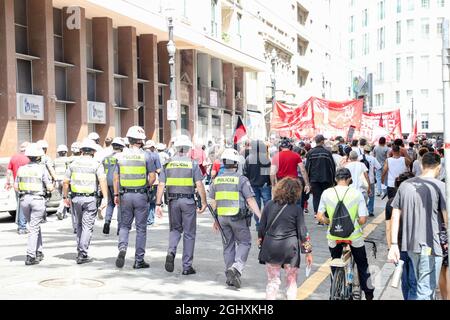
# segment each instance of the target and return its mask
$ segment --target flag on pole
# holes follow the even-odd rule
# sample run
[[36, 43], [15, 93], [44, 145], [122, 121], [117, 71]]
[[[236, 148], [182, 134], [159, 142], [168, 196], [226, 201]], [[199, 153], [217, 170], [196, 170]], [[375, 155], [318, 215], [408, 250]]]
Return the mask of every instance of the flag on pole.
[[234, 135], [233, 142], [234, 140], [234, 145], [237, 145], [243, 138], [247, 136], [247, 131], [245, 126], [240, 116], [239, 115], [238, 119]]
[[384, 127], [383, 122], [383, 113], [381, 113], [380, 116], [379, 127]]
[[409, 136], [408, 139], [409, 142], [414, 142], [417, 137], [418, 132], [418, 128], [417, 126], [418, 124], [416, 119], [413, 130]]

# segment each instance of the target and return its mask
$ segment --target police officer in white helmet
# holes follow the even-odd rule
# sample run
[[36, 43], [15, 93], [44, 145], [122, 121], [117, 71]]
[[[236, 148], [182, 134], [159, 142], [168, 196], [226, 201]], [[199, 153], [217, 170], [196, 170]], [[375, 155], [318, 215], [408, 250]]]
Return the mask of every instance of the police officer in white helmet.
[[44, 156], [41, 158], [41, 162], [47, 169], [49, 173], [49, 174], [53, 181], [57, 181], [56, 172], [55, 174], [54, 165], [52, 160], [47, 154], [47, 153], [49, 146], [47, 141], [43, 140], [39, 140], [37, 143], [38, 146], [41, 147], [44, 152]]
[[[177, 153], [163, 169], [159, 177], [159, 184], [157, 192], [156, 204], [157, 208], [157, 216], [162, 218], [162, 198], [165, 188], [167, 188], [169, 207], [169, 217], [170, 223], [169, 246], [165, 266], [167, 272], [174, 272], [174, 262], [178, 245], [183, 233], [183, 268], [182, 275], [189, 275], [197, 273], [192, 266], [195, 245], [197, 213], [202, 214], [205, 210], [207, 205], [206, 200], [206, 195], [203, 183], [203, 176], [197, 162], [188, 157], [188, 153], [192, 147], [192, 143], [188, 136], [180, 135], [174, 142], [174, 147]], [[196, 187], [200, 195], [202, 204], [201, 208], [197, 210], [194, 194]]]
[[29, 225], [30, 232], [28, 240], [27, 256], [25, 263], [27, 266], [37, 264], [45, 258], [42, 249], [42, 238], [40, 225], [45, 219], [45, 194], [53, 190], [53, 186], [44, 165], [40, 162], [45, 153], [40, 146], [36, 144], [31, 144], [26, 148], [25, 155], [30, 159], [30, 163], [19, 168], [16, 179], [15, 186], [15, 190], [19, 193], [20, 201], [20, 207]]
[[146, 137], [145, 132], [140, 126], [135, 126], [128, 129], [127, 136], [130, 144], [130, 148], [122, 153], [117, 155], [117, 163], [114, 174], [114, 201], [117, 206], [120, 206], [121, 219], [118, 244], [119, 254], [116, 260], [116, 267], [123, 268], [125, 261], [126, 252], [128, 247], [129, 233], [131, 229], [133, 220], [135, 220], [136, 230], [136, 245], [134, 269], [150, 268], [149, 264], [144, 259], [146, 247], [147, 231], [147, 221], [149, 206], [148, 188], [152, 185], [156, 178], [156, 169], [150, 155], [142, 149]]
[[[251, 247], [251, 235], [250, 228], [252, 213], [247, 209], [246, 204], [260, 219], [261, 215], [259, 207], [256, 202], [255, 195], [248, 178], [238, 172], [238, 167], [241, 157], [236, 149], [227, 148], [222, 154], [221, 159], [225, 167], [224, 172], [214, 180], [210, 187], [209, 196], [211, 200], [211, 207], [217, 212], [220, 228], [226, 241], [223, 252], [225, 264], [226, 283], [237, 288], [241, 288], [241, 276], [245, 266]], [[214, 225], [215, 230], [219, 230], [219, 226], [216, 221]]]
[[[56, 182], [55, 189], [62, 195], [63, 183], [64, 177], [70, 163], [70, 159], [67, 157], [68, 149], [66, 145], [59, 145], [57, 148], [57, 153], [58, 157], [54, 160], [54, 167], [56, 175]], [[59, 220], [63, 220], [65, 216], [67, 209], [65, 206], [63, 199], [61, 199], [60, 204], [57, 210], [57, 216]]]
[[[103, 200], [100, 208], [105, 208], [108, 200], [108, 192], [106, 180], [103, 167], [99, 162], [93, 159], [96, 149], [95, 143], [89, 139], [85, 139], [81, 145], [82, 156], [70, 164], [65, 176], [64, 183], [63, 196], [66, 206], [71, 206], [72, 214], [76, 215], [77, 229], [77, 247], [78, 255], [76, 260], [77, 264], [82, 264], [89, 263], [94, 260], [88, 256], [89, 245], [93, 234], [94, 226], [98, 208], [97, 204], [99, 187], [103, 196]], [[69, 189], [69, 184], [71, 192], [71, 202], [68, 197]]]

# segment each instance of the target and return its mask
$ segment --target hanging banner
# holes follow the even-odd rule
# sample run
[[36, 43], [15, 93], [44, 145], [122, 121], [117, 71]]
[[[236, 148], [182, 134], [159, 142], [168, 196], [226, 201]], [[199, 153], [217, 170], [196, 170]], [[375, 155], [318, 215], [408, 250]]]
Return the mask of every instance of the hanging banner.
[[376, 143], [380, 137], [386, 137], [387, 140], [393, 140], [397, 138], [402, 138], [401, 116], [400, 109], [394, 111], [381, 113], [372, 113], [370, 114], [364, 113], [362, 117], [361, 124], [361, 129], [358, 135], [366, 138], [373, 143]]

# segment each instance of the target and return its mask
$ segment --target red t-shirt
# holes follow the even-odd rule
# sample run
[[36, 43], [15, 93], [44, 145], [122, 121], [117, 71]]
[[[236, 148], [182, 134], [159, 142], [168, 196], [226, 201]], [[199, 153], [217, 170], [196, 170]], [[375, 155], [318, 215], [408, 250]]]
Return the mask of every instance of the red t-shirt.
[[212, 167], [212, 171], [214, 171], [218, 174], [220, 170], [221, 166], [221, 164], [220, 160], [215, 160]]
[[302, 160], [299, 154], [288, 150], [286, 151], [282, 151], [276, 154], [272, 159], [272, 165], [278, 167], [277, 179], [281, 179], [287, 177], [298, 178], [298, 164], [302, 163]]
[[29, 158], [22, 154], [17, 154], [12, 157], [11, 157], [10, 161], [8, 165], [8, 170], [10, 170], [13, 172], [13, 176], [14, 180], [15, 181], [17, 174], [18, 169], [22, 166], [26, 165], [30, 162]]

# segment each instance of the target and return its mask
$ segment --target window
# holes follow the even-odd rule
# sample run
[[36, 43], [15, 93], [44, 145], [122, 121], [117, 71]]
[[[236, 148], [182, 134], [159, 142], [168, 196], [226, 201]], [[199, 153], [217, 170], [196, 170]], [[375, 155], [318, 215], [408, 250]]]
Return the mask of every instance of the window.
[[218, 29], [217, 17], [217, 13], [216, 15], [217, 9], [217, 0], [211, 0], [211, 36], [216, 37], [217, 37], [218, 33], [217, 27]]
[[238, 46], [241, 50], [242, 48], [242, 40], [241, 27], [242, 15], [238, 13], [237, 15], [236, 34], [237, 40], [238, 42]]
[[384, 104], [384, 94], [376, 94], [375, 97], [375, 106], [380, 107], [378, 106], [383, 106]]
[[385, 17], [385, 3], [384, 1], [380, 1], [378, 4], [379, 20], [383, 20]]
[[303, 7], [302, 8], [298, 2], [297, 4], [297, 20], [299, 24], [304, 25], [306, 24], [307, 18], [309, 13]]
[[28, 29], [27, 0], [14, 0], [14, 11], [15, 33], [15, 37], [16, 51], [17, 53], [28, 54]]
[[88, 97], [88, 101], [96, 101], [96, 74], [94, 73], [87, 73], [87, 87]]
[[349, 32], [351, 33], [355, 31], [354, 20], [355, 22], [354, 16], [351, 16], [349, 19]]
[[377, 80], [382, 81], [384, 80], [384, 64], [383, 62], [379, 62], [377, 65]]
[[139, 83], [138, 86], [138, 100], [139, 104], [143, 105], [145, 101], [144, 96], [144, 85], [143, 83]]
[[17, 59], [17, 92], [22, 93], [28, 94], [32, 94], [33, 93], [32, 84], [32, 65], [31, 61]]
[[430, 70], [430, 57], [428, 56], [421, 56], [422, 74], [429, 74]]
[[384, 27], [382, 27], [378, 29], [377, 36], [378, 36], [377, 41], [377, 46], [378, 50], [383, 50], [385, 47], [385, 31]]
[[427, 89], [422, 89], [421, 91], [421, 95], [424, 100], [425, 98], [425, 100], [429, 98], [429, 90]]
[[363, 48], [362, 54], [365, 55], [369, 54], [369, 35], [370, 34], [366, 33], [363, 36], [362, 42], [363, 42], [362, 48]]
[[413, 97], [413, 91], [411, 90], [407, 90], [407, 99], [409, 103], [412, 101]]
[[437, 29], [437, 35], [440, 39], [442, 36], [443, 28], [443, 24], [444, 18], [438, 18]]
[[416, 0], [408, 0], [408, 11], [413, 11], [415, 7], [414, 5], [414, 1]]
[[397, 82], [400, 81], [401, 77], [401, 58], [396, 58], [396, 80]]
[[353, 59], [354, 57], [354, 41], [352, 38], [349, 42], [349, 55], [350, 59]]
[[58, 100], [67, 100], [67, 96], [66, 77], [66, 69], [61, 67], [55, 67], [55, 92]]
[[422, 9], [423, 8], [429, 9], [430, 7], [430, 0], [423, 0], [421, 1], [422, 5]]
[[368, 25], [368, 9], [364, 9], [363, 11], [362, 18], [362, 25], [363, 27], [367, 27]]
[[414, 57], [407, 57], [407, 78], [411, 80], [413, 79], [414, 75]]
[[421, 31], [422, 39], [429, 39], [430, 33], [430, 27], [429, 20], [428, 18], [424, 18], [422, 19], [421, 20]]
[[397, 21], [396, 24], [396, 44], [401, 44], [401, 21]]
[[397, 13], [401, 13], [402, 8], [401, 4], [402, 0], [397, 0], [397, 11], [396, 9]]
[[438, 7], [444, 7], [445, 5], [445, 0], [437, 0], [437, 3]]
[[54, 57], [55, 61], [64, 62], [63, 40], [62, 23], [62, 11], [63, 10], [54, 8], [53, 10], [54, 36]]
[[409, 43], [414, 41], [414, 21], [413, 19], [409, 19], [408, 21], [407, 19], [407, 35]]
[[115, 102], [118, 107], [122, 106], [122, 86], [121, 79], [114, 79], [114, 88], [115, 98]]
[[396, 99], [396, 103], [399, 104], [401, 103], [401, 96], [400, 91], [396, 91], [395, 93]]
[[[86, 65], [89, 69], [94, 67], [93, 58], [93, 43], [92, 24], [92, 20], [86, 19]], [[92, 100], [90, 101], [94, 101], [96, 100]]]
[[421, 124], [422, 130], [428, 130], [429, 128], [429, 114], [421, 114]]

